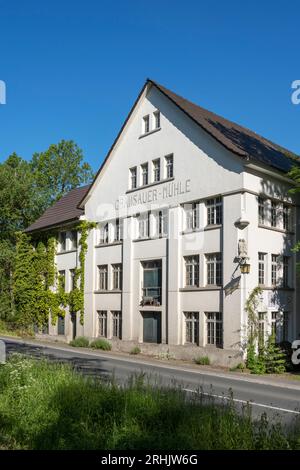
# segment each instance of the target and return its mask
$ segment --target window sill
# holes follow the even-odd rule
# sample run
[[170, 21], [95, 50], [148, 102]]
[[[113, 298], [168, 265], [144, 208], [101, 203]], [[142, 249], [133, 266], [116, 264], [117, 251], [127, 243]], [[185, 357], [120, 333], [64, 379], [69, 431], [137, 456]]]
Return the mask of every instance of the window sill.
[[215, 224], [211, 225], [206, 225], [208, 226], [204, 227], [204, 231], [212, 230], [217, 229], [218, 229], [222, 228], [222, 224]]
[[222, 287], [220, 286], [206, 286], [204, 287], [188, 287], [180, 288], [179, 291], [182, 292], [186, 292], [203, 291], [217, 291], [222, 290]]
[[122, 290], [120, 289], [112, 289], [110, 290], [94, 290], [94, 294], [107, 294], [122, 293]]
[[113, 241], [115, 242], [105, 243], [96, 244], [95, 247], [96, 248], [111, 246], [120, 245], [124, 242], [121, 241]]
[[269, 230], [274, 231], [288, 235], [295, 235], [295, 232], [282, 229], [277, 227], [273, 227], [268, 225], [260, 224], [258, 224], [259, 229], [260, 228], [263, 228]]
[[56, 253], [57, 255], [61, 255], [71, 253], [77, 252], [77, 249], [71, 249], [73, 250], [69, 250], [61, 251]]
[[140, 139], [155, 133], [161, 130], [161, 127], [159, 127], [157, 128], [152, 130], [146, 133], [142, 134], [138, 137]]
[[180, 231], [181, 235], [186, 235], [199, 232], [203, 232], [204, 229], [202, 228], [191, 228], [193, 229], [189, 229], [183, 230], [181, 233]]
[[161, 180], [149, 183], [146, 185], [138, 186], [138, 187], [127, 190], [125, 194], [131, 193], [136, 191], [141, 190], [147, 189], [157, 185], [173, 181], [175, 179], [174, 176], [170, 178], [161, 179]]
[[138, 242], [149, 241], [153, 240], [151, 241], [162, 239], [166, 239], [168, 235], [164, 235], [160, 236], [146, 237], [145, 237], [133, 239], [132, 241], [135, 243]]
[[273, 286], [270, 287], [270, 286], [259, 285], [259, 286], [261, 290], [276, 291], [295, 291], [295, 289], [291, 287]]

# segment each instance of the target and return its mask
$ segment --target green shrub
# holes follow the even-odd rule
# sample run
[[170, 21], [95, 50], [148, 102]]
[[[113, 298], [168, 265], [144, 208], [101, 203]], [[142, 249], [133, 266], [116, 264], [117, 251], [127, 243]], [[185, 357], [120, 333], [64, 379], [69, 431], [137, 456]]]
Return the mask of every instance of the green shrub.
[[130, 352], [130, 354], [135, 355], [140, 354], [141, 352], [141, 351], [140, 347], [136, 346], [132, 348]]
[[88, 347], [89, 345], [89, 340], [85, 337], [78, 337], [74, 339], [69, 343], [69, 344], [74, 347]]
[[210, 365], [210, 360], [208, 356], [200, 356], [194, 359], [194, 360], [196, 364], [201, 365]]
[[108, 351], [111, 350], [112, 346], [111, 345], [107, 340], [103, 339], [96, 339], [90, 343], [90, 347], [95, 349], [99, 349]]
[[238, 371], [236, 370], [244, 371], [246, 367], [244, 363], [242, 362], [239, 363], [235, 366], [231, 368], [230, 367], [230, 371]]

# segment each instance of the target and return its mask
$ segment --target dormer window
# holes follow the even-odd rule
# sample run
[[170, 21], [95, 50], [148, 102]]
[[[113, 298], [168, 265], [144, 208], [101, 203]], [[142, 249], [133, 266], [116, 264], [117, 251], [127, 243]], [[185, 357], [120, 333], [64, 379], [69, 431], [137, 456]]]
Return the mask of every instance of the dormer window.
[[156, 129], [160, 128], [160, 110], [159, 112], [158, 110], [154, 112], [154, 129]]
[[150, 117], [151, 116], [147, 115], [143, 117], [143, 132], [144, 134], [149, 133], [150, 129]]

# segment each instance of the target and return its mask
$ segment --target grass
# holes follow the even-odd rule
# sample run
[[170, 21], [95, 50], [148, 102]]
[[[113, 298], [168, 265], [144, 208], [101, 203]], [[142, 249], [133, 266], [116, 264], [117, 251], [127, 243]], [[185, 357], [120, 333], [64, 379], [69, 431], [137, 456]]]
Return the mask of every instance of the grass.
[[196, 364], [201, 365], [210, 365], [210, 360], [208, 356], [200, 356], [194, 359], [194, 360]]
[[95, 349], [99, 349], [108, 351], [111, 350], [112, 346], [111, 345], [107, 340], [103, 339], [96, 339], [90, 343], [90, 347]]
[[207, 405], [202, 395], [197, 393], [193, 398], [187, 398], [181, 389], [154, 388], [145, 382], [142, 376], [134, 378], [124, 387], [117, 386], [114, 382], [107, 383], [90, 377], [84, 377], [68, 366], [43, 360], [26, 359], [19, 355], [14, 355], [6, 365], [0, 366], [0, 449], [94, 449], [143, 450], [160, 449], [185, 450], [220, 449], [300, 449], [300, 434], [295, 431], [287, 436], [279, 424], [268, 422], [265, 415], [257, 422], [252, 421], [250, 408], [245, 408], [242, 415], [237, 414], [231, 401], [218, 406], [212, 402]]
[[78, 337], [74, 339], [69, 343], [69, 344], [74, 347], [89, 347], [89, 340], [87, 338], [83, 337]]

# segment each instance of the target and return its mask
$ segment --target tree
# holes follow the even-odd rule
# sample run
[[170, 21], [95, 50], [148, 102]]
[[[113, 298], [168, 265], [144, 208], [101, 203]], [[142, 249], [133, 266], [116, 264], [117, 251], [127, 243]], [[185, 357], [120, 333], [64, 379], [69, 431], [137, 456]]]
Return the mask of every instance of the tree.
[[[295, 184], [295, 186], [291, 189], [289, 191], [290, 194], [296, 195], [300, 193], [300, 166], [295, 166], [288, 172], [287, 176], [293, 180], [294, 180]], [[292, 251], [296, 253], [300, 251], [300, 241], [297, 241]], [[300, 272], [300, 265], [298, 262], [297, 264], [297, 270], [299, 274]]]
[[31, 162], [31, 166], [38, 194], [40, 198], [40, 202], [44, 210], [72, 189], [90, 182], [93, 177], [93, 173], [89, 164], [83, 161], [83, 154], [81, 149], [72, 141], [61, 140], [58, 144], [53, 144], [44, 152], [34, 154]]
[[[9, 156], [0, 166], [0, 294], [1, 298], [0, 311], [0, 318], [13, 319], [15, 311], [15, 302], [13, 284], [13, 276], [16, 259], [16, 233], [25, 229], [43, 213], [45, 209], [70, 190], [83, 184], [90, 182], [93, 175], [89, 164], [83, 162], [83, 155], [81, 149], [72, 141], [62, 141], [57, 144], [50, 145], [49, 149], [41, 153], [35, 153], [31, 161], [26, 161], [15, 153]], [[22, 299], [18, 298], [18, 305], [22, 305]]]

